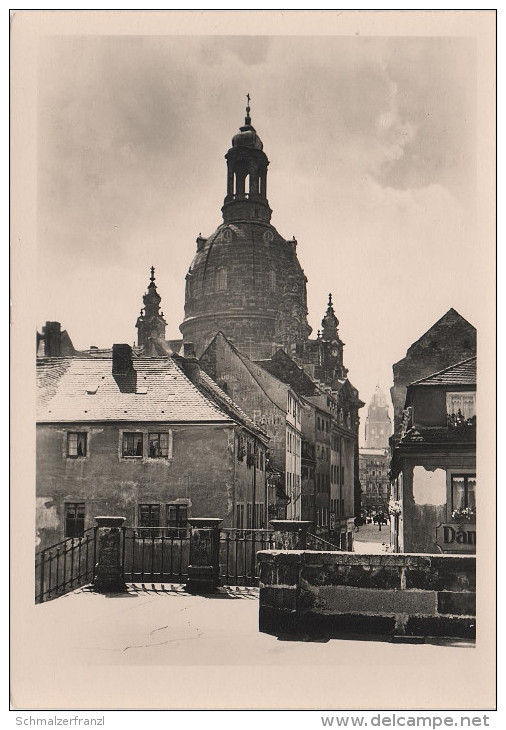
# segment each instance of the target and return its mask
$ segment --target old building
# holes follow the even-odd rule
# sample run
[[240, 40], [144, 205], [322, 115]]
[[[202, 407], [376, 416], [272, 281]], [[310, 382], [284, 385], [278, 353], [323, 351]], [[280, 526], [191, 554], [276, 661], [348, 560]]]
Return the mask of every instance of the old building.
[[390, 482], [389, 478], [390, 458], [389, 438], [392, 432], [392, 426], [386, 397], [382, 390], [377, 386], [368, 407], [365, 423], [365, 446], [359, 449], [359, 474], [361, 486], [361, 503], [363, 516], [371, 516], [381, 513], [387, 515], [389, 498]]
[[388, 514], [390, 487], [389, 473], [390, 469], [390, 448], [359, 448], [359, 475], [362, 492], [361, 498], [362, 516], [371, 517], [377, 514]]
[[[342, 360], [343, 354], [342, 345], [334, 352], [337, 335], [337, 321], [329, 297], [329, 305], [323, 321], [324, 326], [332, 317], [332, 328], [327, 326], [324, 337], [319, 338], [313, 345], [316, 363], [310, 363], [308, 368], [313, 377], [308, 374], [306, 367], [299, 364], [305, 357], [305, 351], [292, 358], [281, 349], [270, 358], [257, 362], [278, 379], [292, 387], [302, 401], [301, 413], [302, 443], [306, 459], [302, 461], [302, 488], [303, 519], [312, 519], [316, 533], [338, 544], [344, 549], [351, 549], [354, 517], [356, 513], [356, 484], [358, 477], [355, 466], [358, 440], [358, 410], [363, 404], [358, 398], [358, 393], [348, 381]], [[315, 372], [322, 378], [316, 380]]]
[[455, 309], [452, 308], [426, 332], [408, 348], [406, 355], [403, 359], [393, 365], [393, 386], [391, 390], [391, 394], [394, 411], [394, 439], [399, 435], [406, 396], [406, 389], [409, 384], [457, 362], [476, 355], [476, 328], [462, 317]]
[[392, 543], [398, 552], [475, 552], [476, 540], [476, 357], [471, 357], [408, 385], [402, 422], [393, 452], [392, 471], [393, 486], [391, 508]]
[[244, 124], [233, 138], [231, 147], [225, 156], [227, 161], [227, 183], [225, 200], [222, 209], [223, 221], [211, 236], [197, 238], [197, 250], [186, 277], [185, 316], [180, 328], [185, 341], [193, 342], [199, 357], [218, 331], [222, 331], [238, 349], [252, 360], [269, 357], [281, 347], [289, 353], [306, 340], [311, 331], [307, 321], [306, 278], [297, 258], [295, 239], [288, 240], [279, 234], [270, 221], [272, 212], [267, 199], [267, 170], [269, 162], [259, 136], [251, 123], [250, 110], [248, 105]]
[[262, 367], [245, 356], [220, 331], [212, 340], [200, 358], [201, 367], [269, 436], [269, 464], [268, 469], [270, 518], [301, 519], [302, 502], [301, 479], [301, 416], [302, 402], [295, 389], [275, 377]]
[[127, 526], [157, 526], [184, 530], [189, 516], [222, 517], [224, 526], [264, 525], [266, 518], [266, 467], [267, 436], [200, 368], [191, 351], [184, 358], [156, 357], [136, 357], [129, 345], [114, 345], [111, 357], [61, 357], [39, 358], [37, 362], [38, 403], [37, 424], [37, 506], [36, 523], [38, 548], [42, 549], [66, 537], [77, 536], [86, 528], [94, 525], [94, 518], [101, 514], [125, 515]]

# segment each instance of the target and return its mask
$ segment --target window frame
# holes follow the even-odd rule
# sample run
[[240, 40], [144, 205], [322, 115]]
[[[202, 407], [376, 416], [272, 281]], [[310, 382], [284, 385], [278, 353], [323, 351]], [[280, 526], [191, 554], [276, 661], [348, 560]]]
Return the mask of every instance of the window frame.
[[[146, 458], [157, 461], [164, 460], [169, 460], [173, 458], [173, 436], [171, 428], [166, 430], [149, 430], [147, 433], [147, 453]], [[160, 436], [167, 436], [167, 455], [162, 455], [164, 454], [153, 456], [151, 453], [151, 436], [158, 436], [158, 441]], [[125, 458], [131, 458], [130, 456]]]
[[[145, 528], [161, 528], [161, 503], [153, 503], [143, 502], [138, 504], [137, 515], [137, 525], [140, 529]], [[151, 512], [152, 508], [157, 508], [158, 512], [158, 524], [141, 524], [142, 522], [141, 516], [143, 507], [149, 507], [150, 517], [149, 522], [152, 523]]]
[[[76, 538], [83, 537], [85, 529], [86, 511], [86, 503], [84, 502], [64, 502], [64, 538]], [[69, 520], [73, 520], [75, 524], [82, 522], [82, 529], [77, 531], [81, 534], [69, 534], [67, 527]], [[76, 508], [76, 517], [68, 517], [68, 510], [73, 507]], [[80, 508], [82, 508], [82, 517], [79, 517], [77, 514]]]
[[[74, 460], [75, 459], [84, 459], [88, 458], [89, 452], [89, 446], [88, 431], [80, 431], [75, 430], [71, 431], [66, 431], [66, 458]], [[84, 437], [85, 443], [85, 454], [69, 454], [69, 438], [74, 435], [77, 436], [76, 447], [76, 452], [79, 445], [79, 437]]]
[[[143, 459], [145, 455], [144, 452], [144, 440], [145, 432], [141, 431], [136, 431], [120, 430], [120, 453], [122, 459]], [[130, 436], [134, 436], [137, 435], [141, 437], [140, 443], [141, 443], [142, 450], [141, 454], [125, 454], [124, 451], [125, 441], [125, 437]]]
[[[179, 536], [183, 536], [187, 534], [188, 530], [189, 506], [187, 503], [166, 503], [165, 508], [165, 523], [168, 534], [171, 534]], [[176, 516], [175, 525], [170, 523], [175, 521], [169, 519], [172, 510], [175, 510]], [[186, 519], [182, 520], [180, 519], [180, 513], [184, 513]]]
[[450, 471], [448, 481], [447, 512], [448, 520], [453, 522], [452, 512], [459, 507], [454, 507], [453, 502], [454, 491], [453, 482], [454, 478], [464, 478], [464, 487], [465, 503], [463, 508], [469, 507], [469, 498], [468, 479], [473, 479], [475, 483], [474, 494], [474, 508], [476, 512], [476, 473], [469, 470], [464, 470], [460, 471]]

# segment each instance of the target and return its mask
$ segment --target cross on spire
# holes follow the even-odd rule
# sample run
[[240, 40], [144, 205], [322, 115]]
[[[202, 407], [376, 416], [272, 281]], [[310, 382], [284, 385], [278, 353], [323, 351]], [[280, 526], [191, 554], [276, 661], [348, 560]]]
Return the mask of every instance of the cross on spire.
[[246, 113], [245, 121], [245, 125], [249, 126], [251, 125], [250, 108], [250, 102], [251, 98], [249, 93], [248, 92], [246, 96], [247, 100]]
[[151, 266], [151, 272], [150, 281], [153, 282], [155, 281], [155, 277], [154, 274], [155, 270], [154, 266]]

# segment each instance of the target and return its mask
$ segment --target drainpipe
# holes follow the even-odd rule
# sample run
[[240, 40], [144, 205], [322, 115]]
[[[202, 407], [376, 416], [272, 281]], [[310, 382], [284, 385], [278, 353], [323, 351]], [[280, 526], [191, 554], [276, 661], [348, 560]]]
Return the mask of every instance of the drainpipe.
[[338, 525], [339, 542], [341, 547], [341, 536], [342, 514], [342, 500], [343, 478], [342, 465], [343, 453], [342, 455], [344, 440], [340, 435], [339, 465], [339, 527]]
[[256, 470], [257, 448], [257, 439], [258, 438], [254, 437], [254, 452], [253, 457], [254, 455], [253, 474], [253, 484], [252, 507], [252, 530], [256, 529], [255, 509], [256, 495]]

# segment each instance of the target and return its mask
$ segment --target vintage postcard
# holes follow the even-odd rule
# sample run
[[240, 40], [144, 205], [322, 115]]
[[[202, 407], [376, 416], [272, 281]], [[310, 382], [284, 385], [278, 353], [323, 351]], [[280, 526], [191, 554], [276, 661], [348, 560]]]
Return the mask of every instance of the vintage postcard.
[[19, 709], [176, 709], [491, 710], [495, 709], [495, 20], [490, 11], [15, 11], [11, 12], [12, 176], [11, 365], [13, 380], [11, 517], [12, 623], [12, 704]]

